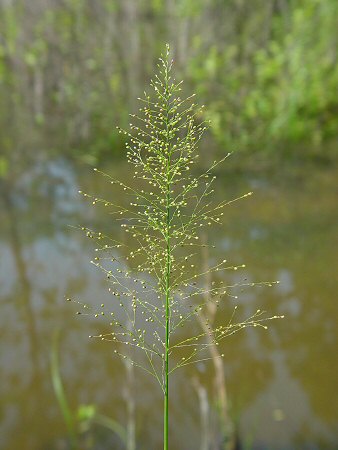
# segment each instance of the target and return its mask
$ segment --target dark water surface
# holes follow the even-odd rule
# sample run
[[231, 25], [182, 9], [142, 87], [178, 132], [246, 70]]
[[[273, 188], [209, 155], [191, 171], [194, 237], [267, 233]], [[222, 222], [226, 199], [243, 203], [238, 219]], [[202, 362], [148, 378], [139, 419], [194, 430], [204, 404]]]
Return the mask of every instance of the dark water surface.
[[[338, 288], [338, 169], [333, 167], [318, 169], [298, 169], [295, 174], [276, 171], [268, 177], [260, 175], [236, 176], [227, 172], [219, 173], [216, 189], [218, 199], [230, 198], [252, 190], [255, 195], [227, 208], [223, 226], [213, 229], [209, 238], [216, 247], [209, 257], [211, 262], [223, 257], [235, 264], [247, 264], [241, 274], [251, 281], [280, 280], [280, 284], [269, 288], [249, 288], [236, 299], [232, 298], [219, 311], [220, 320], [228, 320], [235, 305], [239, 305], [239, 318], [245, 318], [259, 308], [267, 310], [271, 314], [285, 314], [285, 319], [271, 322], [268, 330], [248, 329], [229, 338], [222, 346], [232, 416], [237, 425], [243, 448], [278, 449], [338, 449], [338, 397], [337, 392], [338, 368]], [[115, 194], [110, 185], [87, 168], [79, 169], [62, 160], [38, 164], [23, 173], [18, 180], [11, 180], [1, 192], [0, 215], [0, 336], [1, 342], [0, 365], [1, 378], [0, 389], [0, 448], [6, 450], [41, 450], [66, 449], [67, 431], [52, 389], [50, 363], [53, 335], [60, 330], [60, 365], [68, 400], [75, 411], [80, 404], [95, 404], [99, 412], [125, 425], [127, 421], [127, 370], [113, 354], [111, 344], [87, 339], [88, 335], [97, 333], [105, 326], [90, 317], [76, 316], [74, 306], [64, 300], [67, 295], [95, 306], [109, 300], [105, 278], [90, 262], [93, 255], [92, 243], [70, 225], [82, 224], [107, 230], [114, 236], [120, 236], [119, 229], [103, 207], [93, 208], [78, 195], [78, 190], [104, 194], [110, 201]], [[196, 374], [212, 398], [213, 365], [205, 363], [176, 372], [172, 380], [171, 450], [199, 450], [201, 441], [200, 408], [193, 380]], [[136, 420], [136, 438], [140, 449], [161, 449], [162, 415], [161, 393], [157, 385], [138, 370], [134, 377]], [[98, 443], [94, 449], [123, 448], [117, 436], [98, 427], [95, 434]], [[128, 179], [128, 169], [121, 163], [105, 170]]]

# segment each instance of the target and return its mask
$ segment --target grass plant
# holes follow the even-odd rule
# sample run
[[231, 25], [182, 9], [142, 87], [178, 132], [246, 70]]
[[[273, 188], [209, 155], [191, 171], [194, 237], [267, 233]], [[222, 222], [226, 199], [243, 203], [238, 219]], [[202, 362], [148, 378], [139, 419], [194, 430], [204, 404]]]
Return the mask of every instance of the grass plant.
[[[92, 263], [104, 273], [109, 283], [109, 291], [112, 297], [111, 304], [105, 305], [94, 311], [84, 303], [76, 302], [82, 307], [77, 313], [109, 318], [110, 331], [93, 337], [116, 344], [115, 353], [156, 379], [163, 395], [163, 450], [169, 450], [169, 422], [170, 376], [180, 368], [213, 358], [208, 351], [211, 346], [217, 346], [227, 337], [249, 326], [266, 328], [266, 321], [275, 317], [266, 317], [260, 309], [243, 321], [235, 322], [235, 311], [226, 323], [212, 328], [207, 319], [203, 328], [188, 325], [197, 316], [201, 319], [204, 308], [210, 308], [211, 301], [216, 307], [232, 294], [234, 286], [247, 286], [255, 284], [244, 281], [229, 285], [222, 280], [205, 284], [205, 277], [242, 269], [244, 265], [230, 265], [225, 258], [205, 270], [201, 262], [200, 250], [207, 245], [201, 241], [201, 230], [222, 223], [225, 208], [237, 200], [250, 196], [251, 192], [234, 199], [224, 200], [216, 204], [212, 203], [213, 186], [215, 180], [214, 169], [229, 157], [228, 153], [219, 161], [214, 161], [208, 170], [202, 173], [198, 172], [198, 159], [197, 146], [209, 124], [200, 120], [201, 110], [193, 101], [194, 95], [185, 98], [181, 97], [182, 82], [176, 82], [172, 74], [172, 62], [168, 45], [165, 54], [159, 61], [158, 71], [151, 82], [152, 94], [138, 99], [142, 104], [138, 114], [133, 114], [129, 131], [118, 129], [127, 139], [127, 158], [134, 172], [135, 187], [96, 169], [128, 199], [128, 206], [80, 192], [94, 204], [102, 204], [120, 223], [122, 228], [130, 237], [120, 243], [111, 236], [83, 227], [88, 237], [97, 242], [96, 256]], [[272, 282], [262, 282], [257, 284], [271, 287]], [[181, 328], [185, 328], [186, 335], [182, 337]], [[225, 354], [219, 353], [221, 359]]]

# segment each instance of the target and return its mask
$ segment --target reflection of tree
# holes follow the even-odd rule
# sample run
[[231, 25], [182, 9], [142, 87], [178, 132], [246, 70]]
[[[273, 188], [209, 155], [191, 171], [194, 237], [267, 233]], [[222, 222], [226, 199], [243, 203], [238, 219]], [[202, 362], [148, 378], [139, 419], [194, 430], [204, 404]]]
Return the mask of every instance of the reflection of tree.
[[8, 242], [10, 243], [19, 281], [18, 292], [18, 303], [24, 318], [24, 322], [27, 328], [27, 334], [30, 344], [30, 356], [34, 372], [38, 375], [40, 366], [39, 355], [39, 345], [38, 332], [35, 318], [31, 303], [32, 301], [32, 287], [28, 276], [26, 263], [23, 254], [18, 218], [16, 216], [15, 209], [8, 187], [7, 190], [5, 181], [1, 181], [3, 185], [1, 190], [2, 194], [2, 199], [4, 203], [8, 218], [9, 227], [8, 228], [9, 238]]
[[[251, 334], [250, 330], [244, 330], [237, 334], [228, 338], [220, 345], [220, 350], [226, 355], [223, 361], [226, 379], [227, 397], [227, 412], [230, 416], [231, 420], [235, 422], [235, 433], [239, 428], [241, 417], [248, 407], [253, 403], [272, 381], [274, 377], [274, 370], [273, 363], [270, 359], [267, 347], [268, 337], [266, 331], [253, 329]], [[214, 369], [209, 363], [203, 372], [199, 374], [199, 380], [206, 387], [208, 392], [212, 392], [214, 377]], [[253, 420], [252, 428], [246, 429], [244, 435], [234, 436], [237, 445], [245, 441], [246, 437], [254, 432], [254, 428], [257, 424], [257, 420]], [[232, 315], [233, 311], [232, 306], [228, 305], [217, 312], [224, 320]], [[209, 396], [219, 402], [219, 392], [213, 392], [216, 396]], [[238, 313], [240, 318], [247, 316], [243, 311]], [[193, 377], [194, 373], [190, 368], [189, 372]], [[250, 342], [255, 341], [254, 347]], [[255, 335], [260, 336], [255, 340]], [[219, 429], [214, 430], [219, 433]], [[259, 416], [259, 410], [256, 415]]]
[[[222, 343], [222, 351], [225, 355], [225, 367], [232, 414], [241, 415], [267, 387], [275, 377], [270, 351], [279, 347], [288, 366], [288, 370], [304, 389], [315, 412], [320, 419], [333, 426], [334, 417], [338, 416], [337, 398], [332, 387], [337, 371], [335, 351], [338, 338], [335, 318], [337, 314], [335, 269], [338, 264], [336, 222], [334, 190], [324, 198], [320, 189], [316, 195], [292, 188], [289, 192], [279, 191], [276, 199], [275, 193], [256, 194], [251, 200], [228, 210], [228, 226], [226, 235], [216, 234], [210, 237], [217, 245], [215, 252], [219, 252], [231, 262], [246, 263], [245, 276], [254, 281], [279, 279], [281, 269], [289, 275], [290, 282], [283, 280], [279, 289], [265, 289], [251, 288], [240, 295], [238, 300], [229, 300], [219, 312], [223, 320], [231, 316], [235, 304], [239, 303], [239, 318], [245, 317], [247, 305], [272, 312], [286, 313], [287, 319], [271, 323], [268, 331], [241, 332]], [[2, 406], [16, 404], [15, 430], [10, 428], [15, 448], [36, 449], [41, 442], [51, 442], [50, 449], [55, 435], [64, 433], [62, 417], [58, 415], [53, 394], [50, 387], [47, 359], [50, 333], [56, 324], [62, 324], [64, 333], [63, 374], [72, 405], [82, 401], [96, 401], [105, 414], [117, 416], [124, 424], [127, 418], [122, 415], [126, 405], [119, 390], [125, 372], [123, 366], [103, 356], [109, 349], [100, 342], [93, 344], [87, 342], [87, 336], [101, 328], [97, 322], [89, 324], [77, 317], [73, 320], [71, 311], [54, 306], [61, 291], [55, 287], [63, 280], [68, 292], [84, 298], [84, 292], [90, 292], [90, 297], [97, 300], [98, 281], [89, 274], [87, 263], [83, 263], [81, 246], [69, 248], [69, 254], [63, 250], [63, 255], [45, 252], [39, 273], [46, 278], [53, 267], [60, 271], [44, 290], [38, 286], [35, 273], [28, 272], [24, 242], [42, 234], [36, 211], [31, 209], [24, 220], [29, 220], [33, 226], [28, 237], [23, 231], [25, 224], [12, 201], [10, 207], [5, 205], [6, 199], [2, 197], [2, 228], [6, 228], [6, 236], [15, 260], [19, 281], [16, 292], [11, 294], [11, 299], [17, 298], [24, 318], [23, 325], [8, 324], [3, 345], [15, 353], [19, 339], [40, 350], [41, 382], [35, 377], [34, 382], [23, 383], [30, 376], [29, 365], [34, 356], [24, 354], [24, 343], [17, 352], [16, 359], [27, 359], [19, 368], [1, 367], [2, 376], [9, 389], [2, 388]], [[160, 438], [148, 424], [162, 425], [156, 416], [161, 407], [159, 398], [154, 399], [154, 385], [145, 383], [145, 377], [136, 377], [137, 417], [138, 436], [152, 449], [159, 444]], [[187, 437], [186, 426], [191, 434], [196, 431], [196, 404], [192, 389], [187, 388], [186, 379], [193, 372], [186, 370], [176, 382], [177, 390], [174, 401], [177, 441]], [[318, 435], [310, 420], [298, 432], [295, 444], [316, 443], [317, 447], [325, 449], [326, 441]], [[44, 311], [33, 309], [32, 296], [38, 288], [44, 299]], [[201, 381], [210, 389], [211, 364], [207, 372], [201, 374]], [[179, 411], [183, 400], [187, 403], [193, 420]], [[32, 263], [34, 268], [39, 257], [32, 252]], [[50, 249], [54, 252], [57, 244], [52, 236]], [[226, 236], [229, 245], [226, 249], [221, 244]], [[9, 321], [1, 314], [2, 324]], [[51, 230], [55, 229], [54, 224], [47, 223]], [[38, 410], [41, 416], [38, 421], [35, 417]], [[27, 435], [32, 439], [32, 444], [27, 443]], [[237, 192], [247, 191], [236, 186]], [[293, 411], [283, 411], [291, 417]], [[2, 183], [1, 195], [6, 192]], [[52, 431], [47, 428], [53, 423]], [[317, 201], [314, 209], [313, 198]], [[109, 381], [113, 376], [114, 384]]]
[[[17, 364], [21, 371], [11, 366], [3, 366], [4, 379], [9, 386], [3, 394], [4, 407], [15, 401], [16, 421], [20, 422], [22, 433], [11, 433], [10, 440], [15, 436], [21, 449], [25, 447], [27, 440], [27, 435], [24, 430], [28, 420], [30, 431], [34, 436], [34, 421], [31, 420], [37, 412], [46, 408], [46, 395], [31, 396], [31, 392], [40, 392], [44, 389], [41, 354], [41, 348], [36, 316], [33, 309], [33, 293], [32, 284], [28, 272], [28, 267], [24, 255], [23, 246], [18, 217], [10, 190], [11, 186], [9, 180], [0, 180], [1, 198], [7, 218], [6, 222], [7, 226], [8, 242], [12, 252], [18, 282], [10, 300], [13, 304], [11, 310], [15, 312], [15, 318], [19, 319], [21, 314], [22, 321], [16, 319], [15, 323], [4, 322], [5, 327], [4, 331], [11, 330], [9, 337], [5, 342], [8, 347], [7, 352], [15, 353], [17, 357], [23, 359]], [[25, 354], [26, 343], [28, 346], [28, 355]]]
[[337, 255], [334, 249], [338, 248], [337, 232], [334, 224], [337, 223], [338, 217], [327, 217], [327, 224], [312, 223], [312, 229], [308, 230], [305, 243], [299, 242], [296, 248], [292, 262], [292, 272], [294, 276], [294, 294], [300, 305], [299, 313], [288, 324], [288, 332], [282, 334], [282, 345], [286, 352], [286, 359], [294, 376], [299, 379], [309, 396], [312, 405], [315, 411], [323, 420], [332, 425], [337, 421], [338, 413], [338, 397], [332, 394], [332, 381], [336, 378], [338, 371], [336, 354], [338, 345], [336, 290], [334, 277], [329, 268], [337, 267]]
[[[54, 328], [60, 325], [63, 331], [71, 330], [74, 334], [79, 326], [68, 309], [66, 314], [62, 308], [55, 309], [55, 303], [62, 300], [62, 294], [69, 283], [72, 292], [81, 292], [86, 286], [89, 277], [81, 263], [81, 257], [78, 251], [68, 253], [73, 261], [68, 261], [64, 251], [61, 259], [57, 252], [59, 235], [54, 235], [58, 225], [52, 221], [54, 212], [59, 212], [59, 207], [69, 200], [69, 195], [64, 194], [64, 198], [57, 197], [57, 188], [64, 183], [61, 193], [71, 191], [74, 187], [66, 177], [56, 178], [63, 166], [49, 178], [37, 165], [24, 172], [24, 163], [15, 173], [0, 174], [0, 209], [1, 217], [0, 226], [4, 231], [4, 243], [11, 253], [13, 259], [15, 284], [1, 306], [1, 333], [3, 345], [6, 350], [2, 359], [5, 363], [1, 367], [4, 383], [2, 387], [2, 405], [6, 416], [12, 411], [11, 423], [3, 423], [3, 441], [9, 449], [23, 448], [34, 449], [43, 442], [49, 442], [54, 435], [62, 436], [64, 432], [62, 418], [57, 415], [53, 420], [52, 431], [50, 427], [51, 415], [55, 414], [56, 404], [51, 387], [49, 366], [48, 362], [49, 358], [51, 335]], [[81, 371], [86, 374], [86, 384], [91, 386], [92, 391], [98, 390], [97, 381], [101, 377], [101, 387], [108, 375], [102, 376], [102, 370], [109, 372], [116, 371], [116, 367], [108, 369], [103, 367], [99, 357], [91, 356], [91, 363], [96, 365], [95, 371], [88, 370], [89, 360], [82, 368], [74, 362], [81, 359], [84, 343], [77, 337], [67, 349], [66, 358], [72, 355], [67, 368], [76, 366], [76, 373], [68, 373], [66, 380], [71, 386], [72, 400], [80, 392], [79, 381]], [[15, 176], [21, 171], [25, 181], [25, 193], [20, 177]], [[88, 339], [88, 330], [82, 336]], [[59, 203], [52, 202], [55, 196]], [[115, 393], [111, 393], [108, 397], [113, 398]], [[64, 314], [71, 316], [65, 320]], [[6, 265], [4, 272], [10, 270]], [[115, 412], [121, 409], [116, 406]], [[94, 293], [98, 291], [97, 284]], [[64, 242], [64, 235], [60, 243]], [[47, 448], [53, 448], [52, 444]]]
[[273, 365], [269, 358], [264, 342], [254, 351], [247, 350], [250, 348], [249, 342], [251, 333], [244, 331], [241, 336], [235, 336], [226, 343], [224, 349], [227, 356], [228, 384], [233, 410], [236, 415], [241, 414], [256, 398], [267, 386], [274, 376]]
[[[337, 229], [338, 217], [336, 207], [335, 189], [336, 179], [335, 169], [324, 173], [314, 173], [299, 191], [291, 180], [287, 188], [283, 187], [276, 192], [266, 190], [266, 186], [249, 202], [240, 209], [229, 212], [230, 232], [234, 243], [228, 252], [236, 258], [243, 258], [250, 272], [251, 280], [278, 279], [282, 272], [287, 274], [287, 279], [281, 282], [280, 287], [260, 295], [258, 303], [269, 311], [276, 309], [287, 316], [283, 323], [274, 323], [265, 339], [265, 352], [279, 341], [290, 373], [298, 380], [308, 396], [316, 415], [326, 423], [332, 425], [338, 416], [338, 398], [333, 392], [337, 371], [337, 363], [336, 352], [338, 339], [337, 324], [336, 284], [335, 269], [338, 263], [337, 256], [338, 240]], [[235, 345], [236, 353], [240, 345]], [[230, 385], [231, 392], [236, 388]], [[236, 377], [236, 386], [238, 381], [239, 373]]]
[[[249, 358], [239, 357], [245, 353], [236, 352], [231, 356], [231, 350], [225, 352], [227, 359], [227, 365], [233, 369], [230, 379], [234, 377], [238, 382], [237, 369], [243, 376], [243, 384], [239, 383], [241, 390], [234, 395], [230, 391], [230, 398], [234, 397], [235, 400], [231, 410], [226, 380], [224, 363], [220, 357], [224, 350], [233, 347], [228, 341], [232, 336], [227, 339], [219, 346], [213, 341], [213, 333], [216, 323], [222, 323], [226, 317], [231, 317], [235, 323], [252, 315], [254, 310], [249, 301], [239, 317], [231, 305], [235, 290], [245, 290], [236, 284], [239, 280], [235, 279], [228, 284], [236, 286], [228, 289], [229, 297], [223, 296], [223, 308], [219, 311], [218, 306], [213, 300], [209, 292], [217, 276], [208, 273], [210, 255], [207, 245], [201, 249], [202, 268], [205, 275], [206, 294], [204, 294], [206, 302], [204, 310], [199, 312], [198, 319], [200, 326], [207, 332], [206, 337], [208, 344], [208, 351], [212, 360], [214, 374], [213, 381], [209, 376], [207, 384], [213, 384], [214, 397], [213, 404], [217, 406], [218, 417], [216, 431], [213, 441], [213, 448], [218, 449], [222, 444], [222, 449], [236, 449], [239, 443], [233, 421], [234, 417], [234, 411], [242, 411], [252, 399], [251, 395], [259, 395], [257, 387], [262, 381], [262, 390], [266, 385], [272, 373], [272, 364], [268, 360], [264, 346], [260, 340], [260, 335], [264, 330], [252, 329], [245, 330], [244, 337], [255, 343], [251, 352], [245, 352], [256, 358], [248, 361]], [[205, 434], [209, 435], [209, 419], [207, 391], [197, 378], [193, 378], [194, 384], [200, 399], [201, 426], [204, 422]], [[211, 436], [210, 435], [201, 449], [210, 447]], [[256, 381], [255, 365], [263, 376]], [[250, 363], [250, 378], [245, 367], [246, 363]], [[244, 339], [246, 349], [252, 347], [251, 343]], [[206, 236], [202, 234], [202, 243], [206, 244]], [[240, 283], [244, 280], [242, 275]], [[236, 351], [239, 346], [235, 345]], [[249, 392], [245, 391], [249, 387]], [[250, 392], [253, 387], [254, 391]]]

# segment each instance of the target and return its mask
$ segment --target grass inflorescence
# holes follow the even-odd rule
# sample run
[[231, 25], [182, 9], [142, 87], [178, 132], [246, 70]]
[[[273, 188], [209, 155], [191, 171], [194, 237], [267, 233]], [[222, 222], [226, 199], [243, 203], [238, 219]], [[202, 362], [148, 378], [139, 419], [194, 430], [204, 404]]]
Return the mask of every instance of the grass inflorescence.
[[109, 283], [109, 291], [113, 299], [108, 305], [102, 304], [95, 312], [86, 304], [77, 302], [81, 307], [78, 313], [107, 318], [111, 331], [91, 337], [116, 343], [115, 353], [135, 366], [140, 368], [156, 379], [162, 391], [164, 399], [164, 450], [168, 450], [169, 390], [170, 375], [179, 368], [212, 358], [208, 352], [210, 346], [218, 345], [226, 337], [247, 327], [257, 327], [266, 328], [266, 321], [277, 317], [266, 317], [263, 311], [258, 310], [251, 316], [240, 322], [235, 322], [235, 311], [226, 323], [212, 328], [208, 320], [197, 333], [182, 338], [179, 330], [185, 327], [187, 332], [193, 332], [194, 328], [185, 326], [195, 317], [204, 318], [203, 309], [213, 303], [217, 306], [229, 296], [233, 297], [233, 287], [256, 285], [273, 286], [272, 282], [250, 283], [244, 280], [235, 284], [228, 284], [220, 279], [207, 285], [204, 281], [205, 277], [240, 270], [246, 265], [232, 265], [225, 259], [205, 269], [201, 263], [201, 248], [208, 246], [201, 239], [202, 230], [214, 225], [220, 226], [227, 206], [234, 202], [251, 195], [251, 191], [237, 198], [213, 204], [212, 200], [215, 178], [214, 169], [228, 158], [228, 153], [220, 161], [214, 161], [204, 173], [196, 175], [194, 168], [198, 159], [197, 146], [208, 126], [208, 122], [198, 121], [201, 109], [194, 103], [193, 96], [181, 98], [181, 82], [176, 82], [172, 75], [172, 61], [168, 45], [166, 55], [159, 60], [158, 71], [151, 83], [152, 94], [139, 99], [141, 106], [138, 114], [131, 114], [130, 131], [118, 130], [128, 138], [127, 149], [127, 159], [134, 171], [133, 176], [138, 180], [137, 188], [94, 168], [128, 198], [128, 205], [123, 205], [80, 192], [94, 204], [102, 204], [120, 222], [122, 230], [129, 235], [129, 239], [120, 242], [107, 235], [82, 227], [87, 236], [97, 242], [96, 255], [92, 263], [104, 273]]

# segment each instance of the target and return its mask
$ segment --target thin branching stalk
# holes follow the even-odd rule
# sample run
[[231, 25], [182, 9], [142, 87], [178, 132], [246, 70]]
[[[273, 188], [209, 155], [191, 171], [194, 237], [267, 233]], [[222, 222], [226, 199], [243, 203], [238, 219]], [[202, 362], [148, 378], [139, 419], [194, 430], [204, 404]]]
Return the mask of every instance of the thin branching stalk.
[[[92, 336], [116, 344], [115, 353], [153, 377], [159, 383], [164, 399], [164, 450], [169, 449], [169, 387], [170, 375], [179, 368], [210, 359], [209, 347], [220, 343], [226, 337], [247, 327], [254, 326], [266, 328], [264, 312], [258, 310], [251, 316], [240, 322], [234, 322], [234, 314], [226, 324], [212, 328], [208, 322], [197, 334], [191, 334], [192, 327], [186, 327], [194, 317], [208, 317], [200, 313], [212, 302], [217, 306], [228, 297], [233, 297], [232, 291], [235, 286], [255, 285], [246, 281], [232, 285], [223, 281], [213, 282], [207, 287], [203, 281], [204, 277], [240, 270], [244, 265], [230, 265], [225, 259], [207, 268], [202, 268], [198, 250], [206, 245], [198, 238], [204, 228], [221, 224], [225, 207], [238, 200], [252, 194], [247, 193], [235, 199], [225, 199], [214, 206], [211, 200], [215, 178], [212, 173], [217, 166], [229, 157], [229, 153], [219, 161], [214, 161], [209, 169], [202, 173], [195, 169], [198, 157], [197, 146], [208, 124], [199, 120], [201, 110], [193, 102], [193, 96], [181, 99], [181, 82], [176, 82], [172, 75], [172, 63], [168, 45], [166, 55], [159, 60], [158, 71], [151, 83], [153, 96], [146, 94], [140, 99], [141, 107], [138, 114], [131, 115], [130, 131], [118, 130], [128, 138], [127, 149], [127, 159], [134, 168], [135, 187], [96, 169], [110, 183], [125, 194], [126, 203], [120, 205], [114, 202], [83, 193], [94, 204], [100, 204], [107, 208], [130, 238], [122, 243], [102, 233], [83, 227], [87, 236], [97, 242], [96, 255], [92, 263], [104, 273], [110, 285], [109, 290], [112, 296], [112, 305], [103, 305], [95, 310], [80, 302], [76, 302], [81, 306], [78, 314], [107, 318], [112, 331]], [[256, 283], [262, 286], [272, 286], [270, 282]], [[186, 331], [185, 335], [180, 334], [182, 329]]]

